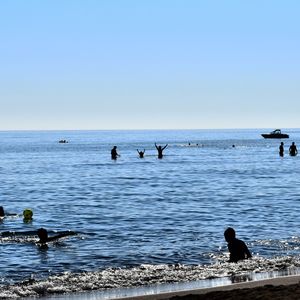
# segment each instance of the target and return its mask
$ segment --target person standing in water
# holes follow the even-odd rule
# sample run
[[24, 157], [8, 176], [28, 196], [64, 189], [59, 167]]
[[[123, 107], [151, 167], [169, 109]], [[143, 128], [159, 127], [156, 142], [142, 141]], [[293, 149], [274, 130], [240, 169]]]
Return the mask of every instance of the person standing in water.
[[120, 156], [117, 152], [117, 146], [114, 146], [111, 151], [111, 158], [112, 160], [116, 160], [118, 156]]
[[292, 142], [292, 144], [289, 149], [289, 152], [290, 156], [296, 156], [298, 152], [297, 149], [297, 148], [294, 142]]
[[137, 151], [139, 155], [140, 158], [144, 158], [145, 148], [144, 151], [139, 151], [137, 148]]
[[155, 142], [155, 146], [158, 152], [158, 158], [161, 159], [163, 158], [163, 151], [168, 145], [167, 143], [164, 147], [158, 146], [157, 145]]
[[279, 153], [280, 157], [283, 157], [284, 155], [284, 144], [282, 141], [279, 147]]
[[228, 244], [228, 249], [230, 253], [230, 257], [229, 262], [238, 262], [236, 261], [247, 259], [252, 257], [252, 256], [248, 248], [244, 242], [236, 238], [236, 234], [234, 229], [230, 227], [225, 230], [224, 235], [225, 239]]

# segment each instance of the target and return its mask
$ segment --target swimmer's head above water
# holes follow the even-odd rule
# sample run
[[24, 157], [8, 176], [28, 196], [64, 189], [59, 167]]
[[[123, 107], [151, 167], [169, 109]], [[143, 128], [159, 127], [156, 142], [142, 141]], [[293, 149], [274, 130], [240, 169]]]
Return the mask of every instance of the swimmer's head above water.
[[48, 237], [48, 232], [47, 230], [43, 228], [39, 228], [37, 231], [37, 236], [38, 234], [39, 239], [38, 243], [42, 244], [46, 244], [48, 242], [56, 241], [60, 238], [67, 237], [67, 236], [76, 235], [77, 233], [73, 231], [68, 231], [59, 233], [53, 236]]
[[24, 221], [31, 221], [33, 216], [33, 213], [31, 209], [25, 209], [23, 212]]

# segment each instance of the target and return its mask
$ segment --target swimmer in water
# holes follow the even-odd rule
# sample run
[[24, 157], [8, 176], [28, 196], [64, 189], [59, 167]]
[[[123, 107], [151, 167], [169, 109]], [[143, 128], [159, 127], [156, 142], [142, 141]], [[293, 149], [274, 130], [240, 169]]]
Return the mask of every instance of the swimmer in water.
[[117, 157], [121, 156], [117, 153], [117, 146], [114, 146], [111, 150], [111, 158], [112, 160], [116, 160], [117, 158]]
[[282, 141], [279, 147], [279, 153], [280, 157], [283, 157], [284, 155], [284, 144]]
[[37, 234], [39, 238], [38, 244], [46, 244], [46, 243], [58, 240], [60, 238], [73, 235], [76, 235], [76, 232], [71, 231], [67, 232], [64, 232], [50, 237], [48, 236], [48, 232], [46, 229], [42, 228], [41, 228], [37, 230]]
[[18, 214], [12, 213], [6, 213], [4, 210], [3, 206], [0, 206], [0, 217], [3, 218], [6, 216], [18, 216]]
[[137, 151], [139, 155], [140, 158], [144, 158], [145, 148], [144, 151], [139, 151], [137, 148]]
[[225, 230], [224, 235], [225, 239], [228, 244], [228, 249], [230, 253], [230, 257], [229, 262], [238, 262], [236, 261], [247, 259], [252, 257], [252, 256], [248, 248], [244, 242], [236, 238], [236, 234], [234, 229], [230, 227]]
[[155, 146], [158, 152], [158, 158], [161, 159], [163, 158], [163, 151], [168, 145], [167, 143], [164, 147], [158, 146], [157, 145], [155, 142]]
[[292, 142], [292, 144], [289, 148], [289, 152], [290, 156], [296, 156], [298, 153], [297, 148], [294, 142]]
[[25, 209], [23, 212], [23, 221], [26, 223], [30, 223], [32, 221], [33, 217], [33, 213], [31, 209]]

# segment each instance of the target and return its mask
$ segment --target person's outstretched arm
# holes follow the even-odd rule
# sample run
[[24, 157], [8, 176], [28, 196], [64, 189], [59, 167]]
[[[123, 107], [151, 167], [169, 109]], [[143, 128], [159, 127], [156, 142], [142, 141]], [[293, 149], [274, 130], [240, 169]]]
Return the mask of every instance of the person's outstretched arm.
[[48, 237], [47, 243], [48, 242], [49, 242], [57, 240], [60, 238], [66, 237], [69, 236], [76, 235], [77, 233], [73, 231], [67, 231], [69, 232], [64, 232], [51, 237]]
[[164, 150], [168, 145], [167, 143], [162, 149]]

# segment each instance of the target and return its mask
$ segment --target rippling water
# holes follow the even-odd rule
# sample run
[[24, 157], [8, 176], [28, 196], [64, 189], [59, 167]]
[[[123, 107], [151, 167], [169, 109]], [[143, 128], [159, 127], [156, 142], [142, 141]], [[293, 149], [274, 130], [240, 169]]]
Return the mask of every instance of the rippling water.
[[[1, 279], [3, 284], [19, 282], [32, 278], [38, 279], [68, 271], [72, 274], [84, 271], [104, 271], [112, 267], [131, 268], [143, 265], [177, 264], [186, 265], [210, 265], [226, 261], [227, 249], [223, 236], [224, 229], [228, 226], [235, 227], [238, 236], [248, 244], [251, 251], [257, 259], [272, 259], [279, 256], [297, 259], [300, 254], [299, 214], [300, 210], [300, 187], [299, 183], [300, 165], [299, 157], [288, 157], [287, 152], [292, 140], [300, 145], [300, 129], [289, 130], [290, 140], [284, 140], [286, 153], [284, 159], [278, 156], [279, 140], [265, 140], [259, 135], [267, 130], [211, 130], [177, 131], [66, 131], [32, 132], [0, 132], [1, 141], [0, 146], [0, 202], [6, 212], [21, 214], [24, 208], [31, 208], [34, 213], [33, 223], [24, 223], [21, 217], [6, 217], [0, 224], [0, 232], [13, 231], [20, 234], [0, 238], [0, 257]], [[34, 244], [36, 236], [24, 234], [32, 231], [44, 226], [51, 232], [70, 230], [77, 231], [78, 235], [50, 245], [48, 249], [42, 249]], [[163, 159], [158, 160], [154, 142], [163, 145], [169, 143]], [[110, 160], [110, 149], [117, 144], [120, 157], [117, 161]], [[146, 149], [144, 160], [138, 157], [137, 149]], [[66, 139], [70, 143], [58, 144], [59, 139]]]

